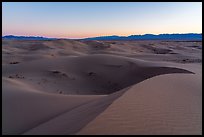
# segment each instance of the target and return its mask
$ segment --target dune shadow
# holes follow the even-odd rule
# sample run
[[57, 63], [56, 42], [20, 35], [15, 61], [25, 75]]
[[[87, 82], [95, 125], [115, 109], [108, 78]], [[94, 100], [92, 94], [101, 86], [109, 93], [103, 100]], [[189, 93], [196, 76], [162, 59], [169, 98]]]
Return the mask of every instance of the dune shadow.
[[[145, 67], [137, 66], [137, 65], [133, 63], [129, 65], [131, 66], [124, 66], [126, 67], [130, 67], [125, 71], [120, 72], [125, 74], [124, 75], [123, 77], [119, 76], [120, 70], [122, 68], [121, 64], [118, 68], [118, 66], [108, 66], [115, 70], [116, 75], [112, 76], [115, 78], [110, 78], [109, 73], [105, 74], [103, 74], [103, 78], [99, 76], [97, 72], [91, 72], [95, 74], [90, 76], [94, 77], [94, 81], [89, 85], [90, 87], [93, 85], [98, 85], [93, 87], [93, 92], [86, 92], [86, 94], [93, 95], [106, 95], [114, 93], [128, 87], [136, 84], [150, 78], [157, 76], [166, 74], [181, 73], [190, 74], [194, 74], [193, 72], [183, 69], [179, 68], [169, 67]], [[80, 94], [84, 94], [82, 90]], [[99, 80], [96, 79], [98, 78]]]

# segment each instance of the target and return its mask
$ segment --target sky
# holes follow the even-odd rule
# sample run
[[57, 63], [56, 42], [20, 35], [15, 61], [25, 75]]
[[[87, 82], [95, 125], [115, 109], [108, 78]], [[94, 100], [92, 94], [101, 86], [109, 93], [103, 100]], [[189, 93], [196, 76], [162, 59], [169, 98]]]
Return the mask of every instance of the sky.
[[133, 35], [150, 34], [177, 33], [202, 33], [202, 2], [15, 2], [2, 2], [2, 35], [43, 36], [47, 37], [68, 38], [82, 38], [100, 36], [116, 35], [123, 36]]

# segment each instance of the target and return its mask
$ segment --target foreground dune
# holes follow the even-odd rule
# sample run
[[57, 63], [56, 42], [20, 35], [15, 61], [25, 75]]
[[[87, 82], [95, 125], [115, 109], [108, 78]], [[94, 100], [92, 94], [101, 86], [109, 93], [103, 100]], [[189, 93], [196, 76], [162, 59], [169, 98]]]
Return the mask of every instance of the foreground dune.
[[[150, 45], [146, 42], [111, 42], [89, 41], [75, 41], [57, 40], [55, 41], [4, 41], [3, 54], [2, 69], [2, 96], [3, 102], [2, 118], [3, 134], [9, 134], [38, 135], [42, 134], [57, 135], [80, 134], [201, 134], [202, 123], [202, 99], [201, 72], [200, 54], [194, 54], [193, 52], [201, 53], [199, 49], [192, 50], [188, 44], [181, 52], [176, 42], [173, 47], [169, 48], [171, 46], [162, 47], [161, 41]], [[181, 59], [189, 57], [186, 61], [180, 60]], [[158, 44], [159, 46], [155, 48], [154, 44]], [[181, 65], [181, 61], [186, 63]], [[191, 64], [190, 61], [196, 61]], [[177, 52], [177, 55], [172, 54]]]
[[21, 134], [32, 128], [49, 120], [65, 112], [73, 109], [83, 104], [101, 97], [102, 96], [79, 96], [81, 95], [75, 96], [69, 96], [46, 94], [36, 90], [28, 86], [22, 85], [22, 83], [13, 80], [5, 79], [3, 77], [3, 94], [2, 92], [3, 98], [3, 102], [2, 100], [3, 106], [3, 117], [3, 122], [2, 120], [3, 128], [3, 134]]
[[152, 135], [161, 134], [184, 134], [202, 134], [202, 101], [201, 76], [198, 77], [193, 75], [185, 74], [166, 74], [161, 76], [157, 76], [144, 81], [134, 86], [127, 91], [126, 91], [124, 95], [118, 99], [108, 108], [93, 121], [91, 122], [77, 134], [154, 134]]

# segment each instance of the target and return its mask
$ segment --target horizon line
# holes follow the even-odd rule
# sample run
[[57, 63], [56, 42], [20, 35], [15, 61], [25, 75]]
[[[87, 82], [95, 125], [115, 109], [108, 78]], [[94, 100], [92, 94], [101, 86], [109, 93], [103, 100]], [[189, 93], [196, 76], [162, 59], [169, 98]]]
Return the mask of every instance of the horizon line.
[[39, 35], [14, 35], [12, 34], [2, 35], [2, 37], [9, 36], [17, 36], [21, 37], [19, 36], [28, 37], [37, 37], [50, 38], [65, 39], [84, 39], [89, 38], [104, 37], [112, 36], [125, 37], [137, 35], [142, 35], [140, 36], [144, 35], [148, 35], [146, 34], [151, 35], [155, 35], [170, 34], [202, 34], [202, 32], [200, 33], [196, 33], [190, 32], [188, 33], [164, 33], [156, 34], [150, 33], [140, 34], [136, 34], [124, 35], [126, 36], [122, 35], [114, 35], [116, 34], [110, 35], [104, 35], [98, 36], [100, 35], [96, 36], [93, 36], [80, 38], [76, 38], [62, 37], [64, 38], [60, 37], [62, 38], [58, 37], [50, 37]]

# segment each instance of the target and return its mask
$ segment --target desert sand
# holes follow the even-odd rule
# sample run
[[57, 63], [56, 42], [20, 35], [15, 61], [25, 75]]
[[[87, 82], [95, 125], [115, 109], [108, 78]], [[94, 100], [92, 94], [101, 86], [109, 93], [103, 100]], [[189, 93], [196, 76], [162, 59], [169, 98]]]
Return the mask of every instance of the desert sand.
[[115, 135], [126, 134], [145, 135], [166, 134], [171, 135], [180, 134], [184, 135], [195, 134], [202, 135], [202, 41], [94, 41], [72, 40], [26, 40], [3, 40], [2, 49], [2, 131], [3, 135], [57, 135], [84, 134], [88, 135], [92, 134]]

